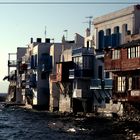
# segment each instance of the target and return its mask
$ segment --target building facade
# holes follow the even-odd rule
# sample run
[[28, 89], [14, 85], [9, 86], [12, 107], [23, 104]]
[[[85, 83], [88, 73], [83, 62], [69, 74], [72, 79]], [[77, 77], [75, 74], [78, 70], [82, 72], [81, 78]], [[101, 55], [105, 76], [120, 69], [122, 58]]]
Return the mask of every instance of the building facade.
[[22, 86], [21, 86], [22, 84], [21, 75], [19, 66], [22, 60], [22, 57], [25, 55], [26, 49], [25, 47], [18, 47], [16, 53], [9, 53], [8, 66], [8, 80], [10, 83], [9, 82], [8, 92], [7, 101], [10, 102], [16, 103], [19, 104], [25, 104], [25, 94], [22, 93]]
[[80, 47], [72, 50], [72, 60], [74, 65], [72, 70], [71, 68], [69, 71], [69, 79], [73, 80], [72, 83], [73, 84], [72, 91], [72, 104], [73, 112], [87, 112], [91, 111], [92, 101], [90, 89], [90, 83], [91, 79], [93, 76], [94, 70], [93, 72], [94, 67], [93, 63], [94, 59], [93, 49], [91, 47], [90, 49], [86, 47]]
[[66, 41], [64, 36], [62, 39], [62, 43], [58, 44], [60, 45], [58, 46], [55, 44], [51, 46], [50, 56], [51, 55], [52, 55], [53, 61], [52, 63], [53, 67], [52, 72], [50, 76], [50, 85], [51, 99], [50, 97], [51, 102], [50, 106], [50, 110], [59, 111], [57, 110], [64, 112], [70, 112], [71, 110], [71, 98], [70, 93], [72, 89], [70, 85], [71, 85], [71, 81], [69, 79], [69, 69], [67, 68], [71, 67], [72, 59], [72, 48], [76, 48], [83, 45], [84, 39], [83, 37], [78, 34], [75, 34], [75, 40], [71, 41]]
[[97, 70], [97, 75], [99, 75], [101, 68], [103, 71], [103, 77], [107, 78], [112, 76], [111, 73], [107, 72], [104, 71], [104, 61], [103, 63], [104, 57], [104, 51], [102, 51], [106, 48], [115, 48], [122, 44], [124, 44], [125, 40], [125, 36], [131, 34], [135, 34], [139, 33], [140, 29], [139, 24], [140, 26], [140, 20], [138, 20], [140, 17], [140, 5], [135, 5], [128, 7], [121, 10], [110, 13], [96, 18], [93, 20], [93, 24], [95, 28], [95, 39], [96, 53], [96, 57], [100, 59], [99, 60], [102, 60], [102, 62], [100, 61], [100, 65], [98, 65]]
[[105, 70], [107, 71], [111, 71], [113, 74], [113, 100], [117, 101], [126, 102], [131, 102], [135, 103], [135, 102], [139, 103], [140, 101], [140, 59], [140, 34], [136, 34], [138, 35], [130, 35], [126, 37], [127, 42], [114, 49], [106, 49], [105, 52]]
[[28, 97], [32, 95], [32, 105], [34, 108], [41, 109], [45, 109], [49, 110], [50, 98], [50, 92], [49, 79], [49, 75], [52, 69], [52, 58], [50, 55], [50, 45], [51, 47], [50, 39], [46, 39], [43, 43], [39, 37], [36, 42], [31, 42], [28, 47], [28, 53], [26, 54], [28, 62], [27, 72], [25, 74], [26, 80], [25, 78], [26, 84], [26, 94]]
[[139, 22], [140, 14], [140, 5], [135, 5], [128, 7], [118, 11], [113, 12], [106, 15], [104, 15], [100, 17], [95, 18], [93, 22], [95, 29], [96, 33], [95, 37], [96, 43], [95, 41], [96, 47], [96, 49], [100, 49], [101, 50], [107, 47], [111, 47], [113, 48], [118, 46], [119, 45], [124, 43], [125, 41], [125, 35], [128, 34], [135, 34], [139, 33], [140, 29], [139, 24], [140, 26], [140, 20]]

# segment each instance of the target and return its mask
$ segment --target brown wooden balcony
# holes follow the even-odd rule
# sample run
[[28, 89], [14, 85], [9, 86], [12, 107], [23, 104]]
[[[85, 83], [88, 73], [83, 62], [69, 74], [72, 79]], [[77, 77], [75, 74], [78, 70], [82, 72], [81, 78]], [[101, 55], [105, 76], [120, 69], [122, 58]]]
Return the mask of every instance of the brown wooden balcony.
[[114, 71], [121, 70], [122, 69], [121, 60], [119, 59], [117, 60], [111, 60], [105, 61], [105, 70]]

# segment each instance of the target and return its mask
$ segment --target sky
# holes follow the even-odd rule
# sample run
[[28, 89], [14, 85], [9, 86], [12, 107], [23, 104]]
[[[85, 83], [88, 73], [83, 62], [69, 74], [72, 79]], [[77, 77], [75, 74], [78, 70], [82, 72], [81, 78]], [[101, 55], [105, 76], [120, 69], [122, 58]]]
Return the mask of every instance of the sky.
[[[126, 4], [10, 4], [10, 2], [25, 2], [29, 2], [29, 0], [0, 0], [0, 58], [1, 56], [0, 63], [0, 92], [8, 92], [8, 82], [2, 80], [6, 76], [8, 72], [7, 62], [8, 60], [8, 53], [15, 53], [18, 47], [26, 47], [30, 42], [30, 38], [33, 37], [34, 39], [39, 38], [44, 38], [45, 36], [44, 31], [45, 33], [45, 25], [46, 27], [46, 36], [49, 38], [54, 38], [54, 42], [61, 42], [62, 37], [64, 34], [64, 30], [68, 30], [68, 40], [74, 39], [74, 33], [78, 33], [84, 36], [85, 29], [88, 27], [88, 23], [83, 23], [88, 21], [87, 16], [93, 16], [93, 19], [99, 16], [122, 9], [126, 7], [131, 6], [128, 2], [140, 3], [140, 0], [98, 0], [67, 0], [69, 1], [63, 0], [30, 0], [30, 2], [126, 2]], [[8, 4], [2, 4], [2, 2], [9, 2]]]

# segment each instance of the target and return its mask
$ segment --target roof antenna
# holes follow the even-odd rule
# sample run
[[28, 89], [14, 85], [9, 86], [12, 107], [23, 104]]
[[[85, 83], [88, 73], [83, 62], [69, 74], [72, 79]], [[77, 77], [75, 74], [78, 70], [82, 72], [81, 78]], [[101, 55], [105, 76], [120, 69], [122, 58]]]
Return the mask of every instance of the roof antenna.
[[45, 27], [45, 32], [44, 30], [45, 40], [46, 38], [46, 25]]
[[68, 30], [67, 29], [63, 31], [66, 33], [65, 38], [66, 41], [68, 41]]
[[89, 17], [85, 17], [89, 19], [89, 21], [87, 22], [89, 25], [89, 29], [91, 33], [91, 29], [92, 21], [91, 19], [94, 17], [91, 16], [87, 16]]

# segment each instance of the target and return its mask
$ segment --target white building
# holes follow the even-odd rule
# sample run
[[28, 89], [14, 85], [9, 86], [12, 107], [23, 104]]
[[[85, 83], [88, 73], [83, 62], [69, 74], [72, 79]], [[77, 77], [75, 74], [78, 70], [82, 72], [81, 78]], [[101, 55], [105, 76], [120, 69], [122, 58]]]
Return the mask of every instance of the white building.
[[67, 62], [72, 61], [72, 48], [75, 48], [80, 47], [84, 45], [84, 38], [80, 35], [76, 33], [75, 36], [75, 40], [73, 41], [66, 41], [64, 36], [63, 35], [62, 42], [63, 43], [57, 44], [59, 43], [55, 43], [51, 46], [50, 53], [51, 57], [52, 55], [52, 73], [50, 77], [50, 95], [51, 93], [50, 102], [50, 110], [58, 110], [63, 112], [66, 111], [70, 111], [71, 109], [70, 97], [64, 95], [60, 93], [63, 92], [64, 88], [62, 82], [58, 82], [56, 78], [58, 74], [56, 68], [56, 63], [60, 62]]
[[50, 94], [49, 81], [49, 75], [51, 71], [52, 65], [51, 63], [52, 61], [50, 54], [50, 48], [51, 44], [49, 39], [46, 39], [46, 42], [42, 42], [40, 38], [38, 38], [36, 42], [31, 41], [31, 42], [28, 47], [26, 56], [28, 59], [27, 65], [28, 64], [26, 75], [26, 80], [25, 78], [26, 84], [26, 96], [30, 97], [32, 93], [32, 104], [34, 108], [41, 109], [49, 109]]
[[140, 5], [135, 5], [128, 7], [121, 10], [116, 11], [96, 18], [93, 21], [94, 26], [96, 31], [95, 40], [96, 49], [103, 49], [107, 47], [115, 47], [119, 45], [124, 43], [125, 35], [128, 34], [135, 34], [140, 32], [140, 27], [139, 29], [140, 21]]
[[[126, 35], [131, 34], [131, 35], [139, 33], [140, 29], [139, 27], [140, 23], [140, 19], [139, 21], [140, 15], [140, 5], [134, 5], [123, 9], [98, 17], [93, 20], [93, 24], [95, 29], [95, 39], [96, 53], [96, 57], [97, 61], [96, 66], [95, 79], [92, 80], [91, 89], [93, 92], [95, 96], [94, 99], [96, 99], [97, 105], [99, 104], [98, 101], [102, 103], [102, 105], [109, 101], [108, 99], [111, 97], [111, 93], [112, 83], [111, 79], [112, 75], [111, 72], [108, 72], [104, 71], [104, 51], [102, 51], [106, 48], [113, 48], [113, 50], [120, 45], [124, 43], [126, 43]], [[116, 56], [114, 57], [115, 59], [118, 54], [114, 52], [112, 53]]]

